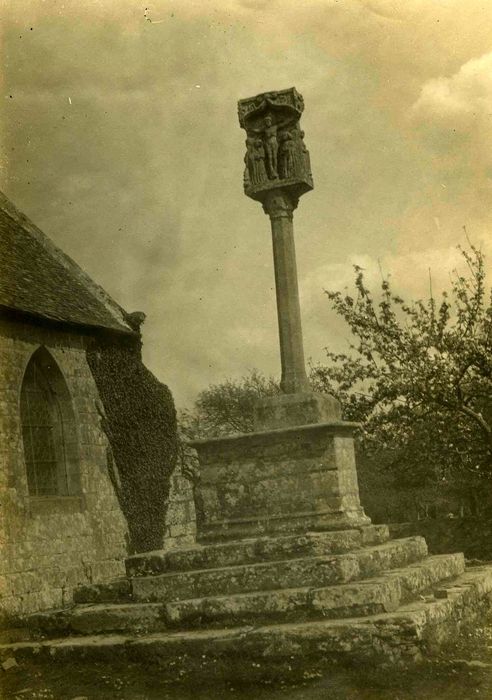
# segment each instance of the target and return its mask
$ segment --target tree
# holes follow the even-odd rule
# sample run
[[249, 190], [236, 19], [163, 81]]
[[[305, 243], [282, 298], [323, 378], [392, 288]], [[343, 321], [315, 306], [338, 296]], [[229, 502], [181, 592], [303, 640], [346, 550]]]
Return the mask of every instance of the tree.
[[280, 392], [279, 384], [271, 377], [267, 378], [256, 369], [252, 369], [249, 373], [238, 380], [227, 379], [223, 383], [212, 385], [199, 394], [192, 409], [186, 409], [179, 412], [178, 423], [180, 436], [179, 461], [182, 472], [190, 481], [195, 482], [198, 477], [198, 465], [195, 452], [187, 446], [187, 441], [195, 439], [216, 437], [253, 431], [253, 410], [255, 402], [259, 397], [273, 395]]
[[311, 379], [316, 390], [335, 395], [342, 403], [345, 418], [363, 422], [359, 443], [364, 454], [384, 468], [396, 470], [401, 484], [424, 485], [443, 480], [471, 484], [492, 476], [492, 426], [490, 409], [492, 397], [492, 290], [487, 289], [484, 259], [482, 251], [470, 243], [470, 249], [460, 249], [466, 268], [466, 274], [452, 273], [450, 294], [444, 292], [438, 303], [432, 295], [425, 301], [406, 302], [392, 291], [389, 279], [382, 280], [379, 302], [375, 300], [365, 282], [363, 269], [355, 267], [356, 294], [352, 296], [338, 292], [325, 292], [333, 308], [346, 322], [354, 338], [347, 353], [336, 354], [327, 349], [328, 364], [312, 366]]
[[245, 433], [253, 431], [253, 410], [255, 402], [258, 398], [276, 394], [280, 392], [279, 384], [271, 377], [267, 378], [256, 369], [252, 369], [249, 374], [237, 380], [226, 379], [223, 383], [212, 385], [200, 393], [192, 409], [181, 411], [179, 421], [182, 436], [188, 439], [200, 437], [215, 437], [237, 433]]

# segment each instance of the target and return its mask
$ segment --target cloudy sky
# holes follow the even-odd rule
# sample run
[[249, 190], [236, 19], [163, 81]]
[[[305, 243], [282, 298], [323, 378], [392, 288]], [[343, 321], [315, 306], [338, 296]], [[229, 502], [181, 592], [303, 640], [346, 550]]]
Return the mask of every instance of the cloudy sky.
[[0, 1], [2, 66], [0, 185], [4, 192], [126, 309], [147, 312], [144, 334], [146, 362], [159, 378], [170, 385], [180, 406], [190, 402], [199, 390], [226, 377], [238, 377], [254, 366], [277, 376], [279, 361], [269, 222], [259, 205], [242, 195], [244, 134], [237, 124], [236, 100], [268, 90], [297, 86], [307, 105], [302, 121], [312, 162], [315, 190], [303, 197], [295, 216], [296, 238], [306, 354], [315, 361], [323, 358], [323, 347], [344, 348], [349, 335], [330, 309], [322, 289], [341, 289], [352, 283], [352, 264], [361, 264], [375, 285], [383, 268], [401, 294], [414, 297], [427, 294], [429, 267], [435, 289], [447, 287], [450, 270], [460, 262], [456, 246], [464, 241], [463, 228], [492, 255], [492, 4], [481, 0], [166, 0], [144, 4], [133, 0], [31, 0]]

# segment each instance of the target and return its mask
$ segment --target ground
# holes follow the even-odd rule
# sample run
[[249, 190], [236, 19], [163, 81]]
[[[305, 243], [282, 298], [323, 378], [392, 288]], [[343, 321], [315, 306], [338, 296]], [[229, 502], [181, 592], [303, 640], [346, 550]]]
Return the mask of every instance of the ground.
[[23, 663], [6, 670], [0, 670], [0, 690], [2, 699], [41, 700], [244, 700], [252, 698], [256, 700], [387, 700], [488, 700], [492, 697], [492, 612], [482, 626], [465, 633], [454, 644], [439, 655], [418, 666], [407, 669], [338, 669], [329, 676], [304, 680], [295, 685], [278, 686], [235, 686], [230, 684], [194, 687], [192, 678], [187, 686], [178, 687], [164, 684], [158, 672], [149, 667], [94, 664], [62, 664], [54, 661], [52, 665], [34, 666]]

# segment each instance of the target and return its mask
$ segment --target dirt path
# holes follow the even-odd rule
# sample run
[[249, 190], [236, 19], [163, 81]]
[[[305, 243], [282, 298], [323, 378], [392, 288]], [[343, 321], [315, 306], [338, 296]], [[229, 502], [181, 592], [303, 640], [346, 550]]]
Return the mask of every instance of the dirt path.
[[233, 700], [343, 700], [467, 700], [471, 699], [492, 700], [492, 616], [485, 626], [465, 635], [443, 654], [419, 666], [408, 670], [396, 669], [337, 670], [329, 676], [307, 680], [298, 686], [274, 687], [263, 686], [235, 687], [228, 684], [197, 688], [192, 685], [180, 687], [165, 685], [159, 675], [158, 670], [135, 665], [127, 666], [96, 664], [63, 664], [55, 662], [41, 666], [20, 664], [7, 670], [0, 670], [1, 699], [35, 700], [213, 700], [218, 699]]

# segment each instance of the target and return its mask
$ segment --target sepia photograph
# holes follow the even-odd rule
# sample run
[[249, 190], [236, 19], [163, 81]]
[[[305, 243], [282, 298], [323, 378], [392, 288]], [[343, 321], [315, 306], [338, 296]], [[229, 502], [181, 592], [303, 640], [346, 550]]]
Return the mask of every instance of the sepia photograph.
[[0, 700], [491, 700], [492, 692], [492, 3], [485, 0], [155, 0], [0, 0]]

